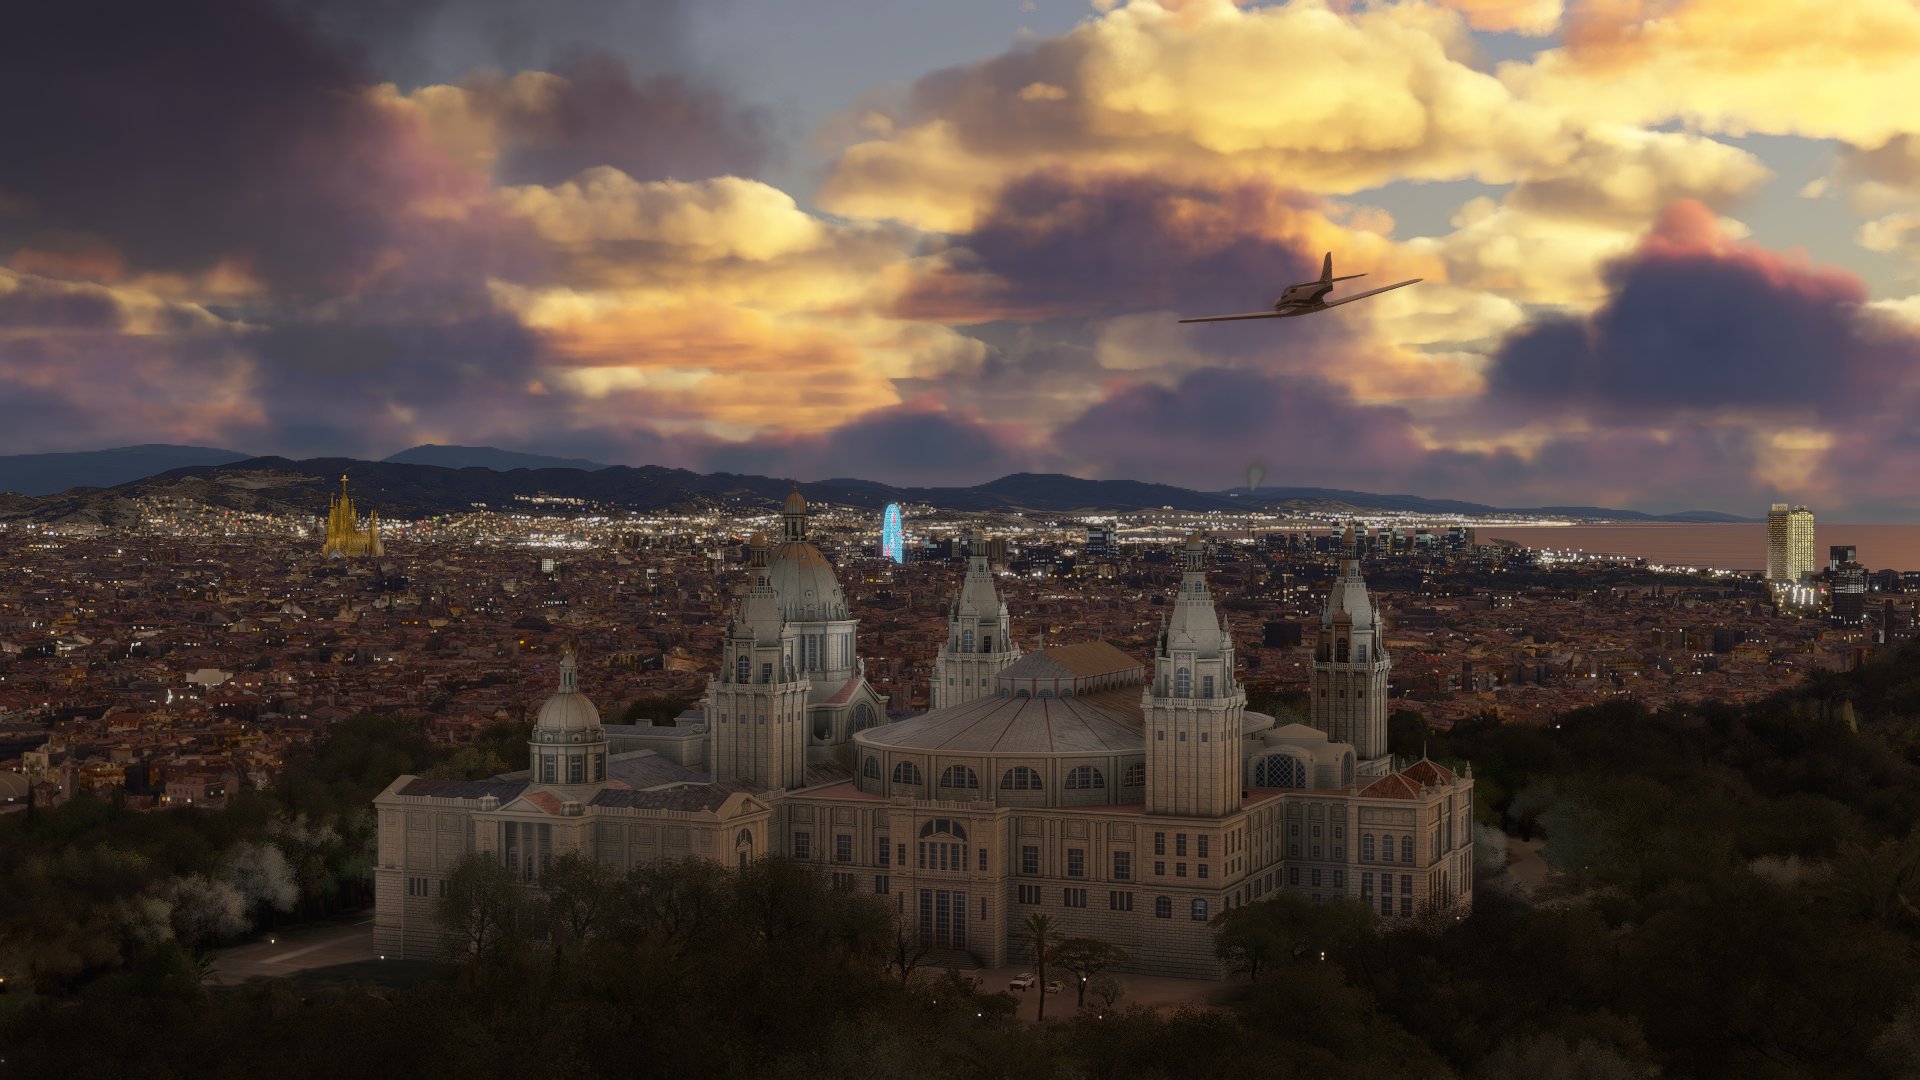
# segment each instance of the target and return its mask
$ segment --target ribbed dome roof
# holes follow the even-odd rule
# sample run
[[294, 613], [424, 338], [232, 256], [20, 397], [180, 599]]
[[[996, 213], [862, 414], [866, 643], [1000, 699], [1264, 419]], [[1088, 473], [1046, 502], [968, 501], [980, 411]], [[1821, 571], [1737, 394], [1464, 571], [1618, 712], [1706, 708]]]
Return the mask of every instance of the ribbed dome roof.
[[600, 728], [601, 719], [596, 707], [585, 694], [575, 693], [556, 693], [543, 704], [537, 716], [536, 725], [539, 729], [547, 731], [582, 731]]
[[563, 654], [559, 667], [559, 690], [541, 706], [536, 718], [534, 737], [535, 741], [559, 741], [577, 732], [594, 732], [593, 738], [600, 738], [601, 719], [597, 709], [589, 698], [578, 690], [577, 664], [573, 650], [570, 646]]
[[808, 506], [807, 502], [797, 488], [789, 494], [784, 503], [783, 512], [790, 514], [803, 514], [807, 512]]
[[778, 594], [781, 613], [790, 622], [849, 619], [849, 607], [831, 565], [817, 547], [805, 540], [778, 544], [772, 549], [769, 571], [770, 583]]

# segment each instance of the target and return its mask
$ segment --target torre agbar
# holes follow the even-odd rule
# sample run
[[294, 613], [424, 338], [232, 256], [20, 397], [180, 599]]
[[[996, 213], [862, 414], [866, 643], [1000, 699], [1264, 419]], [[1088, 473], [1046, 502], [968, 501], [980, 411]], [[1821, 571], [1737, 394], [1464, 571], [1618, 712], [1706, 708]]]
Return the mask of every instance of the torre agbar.
[[836, 887], [890, 896], [897, 911], [949, 963], [999, 967], [1025, 960], [1021, 924], [1034, 912], [1050, 914], [1068, 936], [1090, 936], [1127, 949], [1133, 972], [1219, 978], [1211, 918], [1284, 889], [1362, 901], [1388, 919], [1410, 918], [1430, 907], [1463, 912], [1471, 905], [1471, 779], [1423, 759], [1397, 768], [1386, 749], [1388, 652], [1351, 543], [1323, 615], [1312, 674], [1310, 724], [1283, 724], [1246, 708], [1230, 634], [1209, 593], [1203, 540], [1189, 538], [1180, 588], [1147, 663], [1099, 640], [1018, 652], [979, 545], [950, 613], [951, 629], [935, 663], [933, 710], [889, 724], [884, 701], [866, 682], [846, 601], [827, 560], [806, 538], [806, 503], [796, 492], [786, 503], [780, 544], [754, 538], [749, 569], [703, 702], [672, 727], [606, 725], [582, 688], [574, 654], [562, 656], [557, 692], [539, 709], [526, 770], [474, 782], [400, 776], [377, 798], [376, 943], [382, 954], [424, 958], [443, 949], [434, 905], [459, 859], [488, 852], [531, 888], [555, 854], [575, 849], [622, 868], [653, 859], [698, 857], [736, 866], [768, 854], [818, 863]]

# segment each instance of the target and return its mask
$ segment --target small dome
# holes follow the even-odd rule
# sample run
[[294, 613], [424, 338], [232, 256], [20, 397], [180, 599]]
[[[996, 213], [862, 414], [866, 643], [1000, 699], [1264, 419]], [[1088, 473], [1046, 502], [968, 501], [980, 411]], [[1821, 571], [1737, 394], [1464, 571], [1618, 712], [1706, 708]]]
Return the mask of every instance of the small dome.
[[808, 509], [808, 504], [796, 487], [787, 498], [784, 504], [783, 512], [787, 514], [805, 514]]
[[597, 709], [584, 693], [555, 693], [540, 707], [535, 726], [541, 731], [554, 732], [583, 731], [600, 728], [601, 719]]
[[562, 655], [559, 667], [559, 689], [541, 707], [536, 718], [534, 740], [556, 741], [553, 736], [564, 736], [577, 732], [598, 732], [601, 726], [600, 715], [591, 700], [578, 689], [576, 660], [573, 648], [569, 645]]

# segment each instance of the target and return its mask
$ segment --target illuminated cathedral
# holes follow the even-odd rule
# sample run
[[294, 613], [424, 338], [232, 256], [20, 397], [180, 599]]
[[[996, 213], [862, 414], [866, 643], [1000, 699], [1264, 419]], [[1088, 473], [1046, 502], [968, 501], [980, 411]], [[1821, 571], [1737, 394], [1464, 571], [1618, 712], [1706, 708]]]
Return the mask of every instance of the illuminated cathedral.
[[369, 510], [366, 529], [360, 529], [358, 515], [351, 497], [346, 490], [347, 477], [343, 474], [341, 478], [341, 491], [331, 499], [327, 520], [326, 533], [322, 554], [326, 557], [378, 557], [385, 554], [379, 535], [377, 513]]

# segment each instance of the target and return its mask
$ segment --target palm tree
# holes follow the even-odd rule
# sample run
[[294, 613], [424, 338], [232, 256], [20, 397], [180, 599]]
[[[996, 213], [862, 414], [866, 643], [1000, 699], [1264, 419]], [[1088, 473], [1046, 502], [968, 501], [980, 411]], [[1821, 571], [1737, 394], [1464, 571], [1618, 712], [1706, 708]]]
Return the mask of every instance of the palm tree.
[[1033, 953], [1040, 998], [1036, 1020], [1044, 1020], [1044, 1010], [1047, 980], [1047, 965], [1061, 938], [1060, 930], [1050, 916], [1037, 913], [1027, 919], [1024, 926]]

